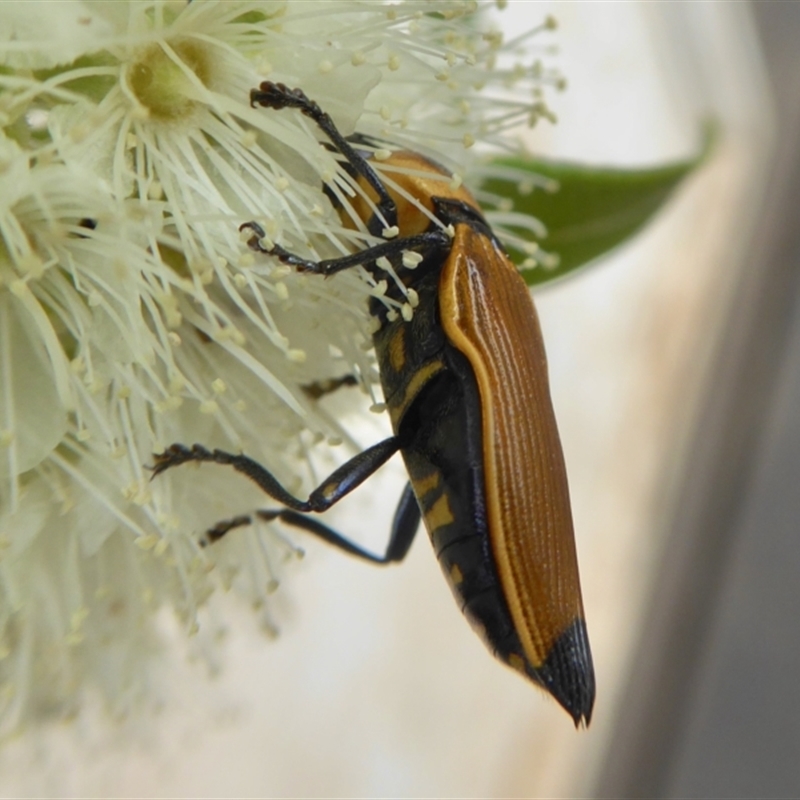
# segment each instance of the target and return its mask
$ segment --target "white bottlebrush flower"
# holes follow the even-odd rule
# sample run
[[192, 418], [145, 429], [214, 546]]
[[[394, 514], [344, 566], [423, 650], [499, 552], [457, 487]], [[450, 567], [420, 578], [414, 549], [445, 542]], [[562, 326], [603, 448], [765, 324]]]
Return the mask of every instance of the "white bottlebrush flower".
[[217, 585], [235, 585], [267, 614], [267, 595], [276, 585], [275, 565], [297, 551], [274, 526], [240, 532], [221, 547], [201, 550], [198, 534], [232, 510], [225, 494], [256, 504], [258, 493], [228, 469], [175, 470], [149, 483], [150, 454], [178, 441], [248, 451], [300, 495], [312, 488], [311, 446], [349, 439], [345, 430], [302, 392], [304, 384], [353, 373], [370, 394], [377, 385], [365, 298], [381, 288], [361, 269], [325, 281], [297, 274], [274, 260], [254, 257], [237, 232], [242, 221], [259, 220], [271, 238], [315, 258], [350, 252], [370, 241], [366, 231], [345, 229], [321, 189], [323, 182], [348, 187], [348, 180], [312, 123], [295, 113], [249, 108], [249, 91], [266, 77], [302, 89], [332, 115], [345, 135], [355, 129], [432, 154], [466, 179], [475, 144], [499, 145], [503, 130], [548, 114], [540, 88], [557, 80], [532, 61], [516, 64], [516, 51], [528, 36], [506, 46], [491, 26], [491, 9], [471, 2], [333, 2], [260, 0], [137, 0], [114, 2], [68, 0], [46, 4], [8, 0], [0, 4], [0, 712], [5, 731], [41, 713], [63, 713], [75, 706], [85, 686], [98, 685], [121, 711], [141, 685], [145, 658], [154, 650], [153, 611], [174, 608], [188, 633], [196, 629], [196, 611]]

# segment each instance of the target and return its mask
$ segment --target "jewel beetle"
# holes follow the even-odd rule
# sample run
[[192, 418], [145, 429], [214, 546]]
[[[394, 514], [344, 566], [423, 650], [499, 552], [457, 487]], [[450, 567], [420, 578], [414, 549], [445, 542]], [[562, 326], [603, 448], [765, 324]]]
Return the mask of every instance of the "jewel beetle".
[[[403, 287], [390, 280], [386, 296], [402, 304], [412, 289], [418, 300], [412, 314], [398, 314], [376, 297], [370, 300], [370, 313], [379, 321], [373, 339], [384, 395], [394, 434], [360, 453], [337, 469], [303, 501], [291, 494], [265, 468], [244, 455], [175, 444], [155, 456], [154, 475], [190, 460], [230, 465], [251, 479], [283, 507], [256, 512], [259, 517], [299, 527], [354, 555], [380, 564], [403, 560], [422, 519], [459, 606], [495, 656], [551, 693], [577, 724], [590, 722], [595, 692], [594, 674], [583, 609], [565, 466], [549, 390], [546, 358], [537, 314], [527, 286], [488, 225], [470, 191], [456, 184], [447, 170], [418, 153], [399, 149], [380, 161], [394, 181], [385, 184], [371, 164], [367, 136], [342, 137], [329, 115], [300, 90], [266, 81], [251, 92], [251, 105], [276, 110], [294, 108], [315, 122], [360, 189], [351, 206], [374, 236], [395, 236], [351, 255], [312, 262], [269, 242], [257, 222], [244, 223], [250, 248], [278, 259], [302, 272], [328, 276], [359, 265], [384, 278], [387, 258]], [[411, 479], [402, 493], [384, 555], [368, 552], [308, 514], [325, 511], [358, 486], [399, 450]], [[213, 541], [251, 518], [243, 515], [208, 530], [207, 541]], [[325, 188], [346, 224], [353, 225], [329, 186]]]

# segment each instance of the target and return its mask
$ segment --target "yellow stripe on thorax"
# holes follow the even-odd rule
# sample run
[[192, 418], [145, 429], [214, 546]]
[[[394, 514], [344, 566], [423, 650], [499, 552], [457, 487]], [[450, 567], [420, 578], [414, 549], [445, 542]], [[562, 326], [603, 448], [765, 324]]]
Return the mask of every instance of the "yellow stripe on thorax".
[[401, 397], [393, 397], [388, 404], [388, 408], [393, 427], [396, 431], [399, 423], [407, 409], [422, 389], [434, 375], [444, 369], [444, 364], [440, 359], [429, 362], [416, 371], [408, 382]]

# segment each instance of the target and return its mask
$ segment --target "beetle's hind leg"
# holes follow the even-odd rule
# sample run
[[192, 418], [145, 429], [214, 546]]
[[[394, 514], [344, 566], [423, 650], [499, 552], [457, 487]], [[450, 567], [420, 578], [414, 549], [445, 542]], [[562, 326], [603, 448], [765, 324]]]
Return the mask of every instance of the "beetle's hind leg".
[[359, 385], [358, 378], [352, 374], [348, 374], [335, 378], [324, 379], [300, 386], [305, 395], [312, 400], [318, 400], [323, 397], [334, 392], [343, 387], [350, 387]]
[[240, 515], [229, 519], [220, 521], [211, 528], [207, 529], [198, 543], [203, 547], [209, 546], [225, 536], [229, 531], [252, 524], [253, 520], [251, 515]]
[[402, 561], [405, 557], [415, 536], [421, 517], [419, 507], [409, 484], [407, 484], [402, 495], [395, 515], [387, 548], [383, 555], [377, 555], [354, 543], [333, 529], [310, 516], [287, 508], [258, 510], [252, 515], [243, 515], [219, 522], [205, 533], [200, 543], [204, 547], [212, 544], [222, 538], [232, 530], [252, 524], [254, 516], [266, 522], [278, 520], [287, 525], [300, 529], [353, 556], [378, 564], [385, 564]]
[[385, 564], [402, 559], [396, 557], [391, 545], [391, 539], [385, 555], [377, 555], [361, 547], [317, 519], [290, 509], [265, 509], [256, 512], [256, 516], [263, 520], [268, 521], [278, 520], [287, 525], [297, 528], [313, 535], [333, 546], [355, 557], [378, 564]]

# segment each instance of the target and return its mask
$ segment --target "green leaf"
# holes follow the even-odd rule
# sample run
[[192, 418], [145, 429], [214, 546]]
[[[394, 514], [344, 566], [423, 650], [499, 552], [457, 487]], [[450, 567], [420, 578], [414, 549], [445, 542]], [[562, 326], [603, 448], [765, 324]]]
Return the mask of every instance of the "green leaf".
[[524, 262], [530, 255], [510, 245], [509, 252], [515, 262], [522, 267], [522, 275], [530, 286], [559, 278], [608, 252], [634, 235], [662, 206], [682, 180], [708, 157], [716, 137], [714, 126], [708, 123], [705, 127], [702, 147], [696, 157], [653, 168], [629, 169], [598, 167], [526, 157], [506, 157], [494, 159], [480, 188], [480, 197], [490, 205], [502, 205], [502, 197], [512, 201], [514, 212], [537, 218], [546, 228], [546, 237], [536, 236], [535, 230], [509, 222], [502, 227], [527, 242], [538, 242], [546, 252], [556, 256], [553, 266], [538, 266], [526, 270]]

